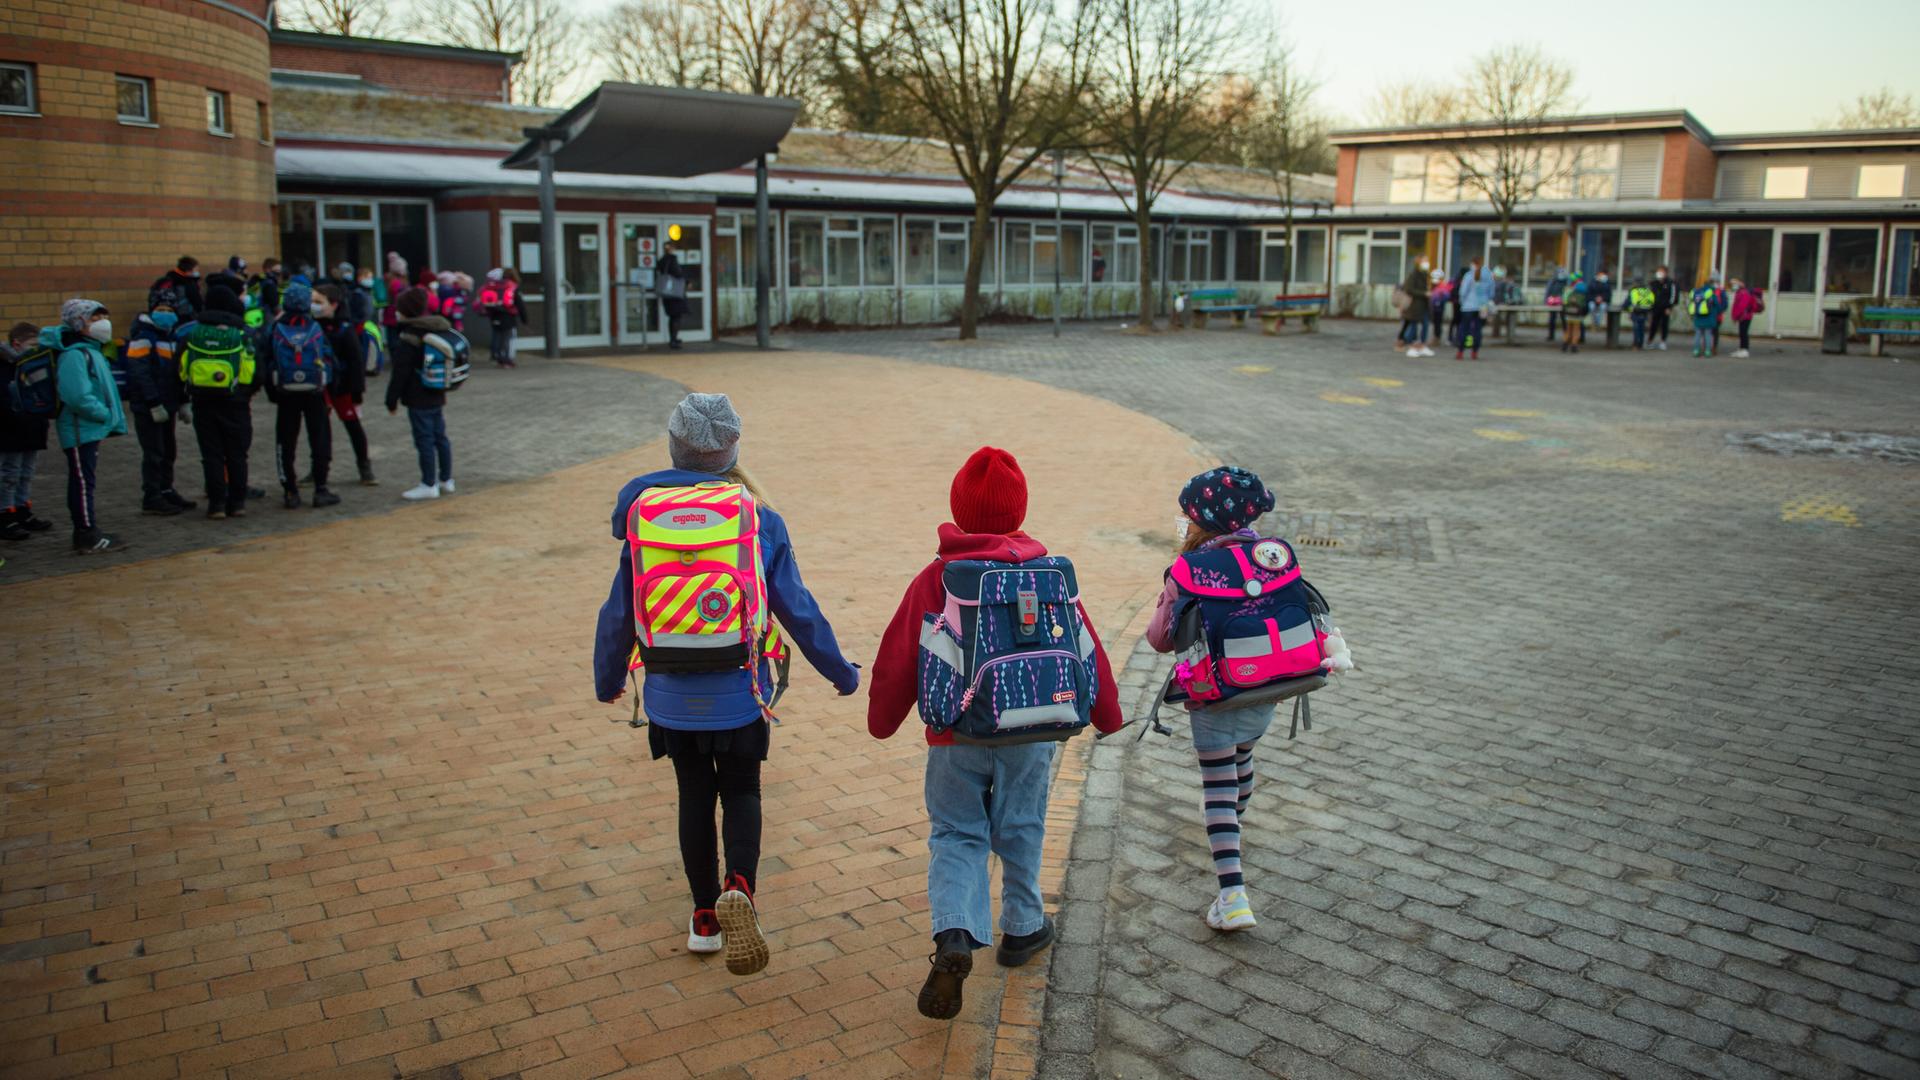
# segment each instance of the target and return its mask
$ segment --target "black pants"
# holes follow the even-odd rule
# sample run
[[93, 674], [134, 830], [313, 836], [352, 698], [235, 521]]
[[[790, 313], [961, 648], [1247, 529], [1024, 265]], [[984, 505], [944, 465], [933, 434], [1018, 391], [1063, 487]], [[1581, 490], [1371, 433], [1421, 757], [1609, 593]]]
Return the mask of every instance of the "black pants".
[[1551, 342], [1557, 338], [1562, 319], [1562, 311], [1556, 307], [1548, 311], [1547, 341]]
[[1751, 320], [1742, 320], [1737, 323], [1739, 334], [1739, 349], [1746, 352], [1750, 346], [1749, 336]]
[[170, 412], [166, 421], [155, 421], [150, 414], [151, 406], [134, 406], [129, 409], [134, 421], [135, 433], [142, 452], [141, 469], [143, 502], [150, 503], [159, 500], [163, 492], [173, 489], [177, 447], [176, 422]]
[[315, 488], [327, 487], [332, 451], [332, 436], [327, 404], [319, 392], [289, 395], [277, 403], [276, 438], [278, 477], [283, 489], [296, 489], [298, 478], [295, 461], [297, 445], [303, 422], [306, 428]]
[[1657, 309], [1652, 312], [1647, 336], [1650, 344], [1656, 338], [1662, 342], [1667, 341], [1670, 325], [1669, 309]]
[[663, 301], [663, 308], [667, 317], [670, 342], [677, 344], [680, 340], [680, 323], [686, 312], [688, 305], [686, 300], [677, 298], [668, 298]]
[[95, 479], [99, 440], [63, 449], [68, 469], [67, 503], [75, 537], [89, 536], [99, 531], [95, 515]]
[[[696, 910], [713, 908], [719, 896], [720, 869], [716, 862], [718, 841], [724, 838], [726, 871], [729, 876], [736, 873], [745, 877], [751, 890], [755, 884], [761, 837], [760, 759], [742, 755], [679, 752], [671, 756], [679, 791], [679, 843]], [[721, 806], [723, 821], [720, 838], [716, 837], [714, 816], [716, 799]]]
[[249, 400], [240, 398], [202, 396], [192, 402], [193, 425], [200, 450], [209, 509], [231, 512], [244, 508], [248, 483], [247, 457], [253, 436]]

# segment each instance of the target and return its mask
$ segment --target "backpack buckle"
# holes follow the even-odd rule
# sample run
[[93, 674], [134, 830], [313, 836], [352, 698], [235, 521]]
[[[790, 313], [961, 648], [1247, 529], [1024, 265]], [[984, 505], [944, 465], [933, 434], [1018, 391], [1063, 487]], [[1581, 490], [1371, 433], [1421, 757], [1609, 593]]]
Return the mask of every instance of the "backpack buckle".
[[1019, 590], [1016, 595], [1016, 609], [1018, 616], [1016, 635], [1023, 640], [1030, 640], [1039, 636], [1039, 602], [1036, 590]]

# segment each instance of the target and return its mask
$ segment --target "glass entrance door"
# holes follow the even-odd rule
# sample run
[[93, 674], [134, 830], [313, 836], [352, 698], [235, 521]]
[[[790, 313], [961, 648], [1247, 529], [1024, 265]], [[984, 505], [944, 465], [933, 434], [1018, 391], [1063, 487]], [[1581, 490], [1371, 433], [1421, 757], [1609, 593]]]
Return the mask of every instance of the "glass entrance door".
[[[563, 349], [609, 345], [605, 240], [606, 224], [603, 215], [560, 215], [560, 254], [559, 261], [560, 343]], [[504, 262], [518, 271], [529, 324], [521, 348], [545, 348], [545, 309], [553, 277], [541, 263], [539, 218], [537, 214], [502, 214]]]
[[[1774, 303], [1773, 268], [1774, 229], [1731, 227], [1727, 231], [1725, 273], [1727, 279], [1737, 279], [1767, 291], [1768, 310], [1755, 320], [1754, 330], [1763, 333], [1774, 333], [1772, 319], [1777, 315], [1778, 305]], [[1692, 288], [1682, 279], [1682, 288]]]
[[1817, 333], [1820, 325], [1819, 302], [1825, 235], [1822, 231], [1792, 231], [1783, 229], [1776, 232], [1773, 265], [1775, 273], [1768, 306], [1772, 315], [1771, 332], [1782, 335], [1809, 336]]
[[[660, 344], [669, 337], [659, 294], [656, 268], [668, 242], [672, 241], [685, 276], [687, 309], [679, 324], [682, 341], [712, 340], [708, 222], [707, 218], [643, 217], [621, 214], [615, 223], [620, 237], [617, 291], [620, 297], [619, 345]], [[671, 239], [677, 228], [679, 240]]]

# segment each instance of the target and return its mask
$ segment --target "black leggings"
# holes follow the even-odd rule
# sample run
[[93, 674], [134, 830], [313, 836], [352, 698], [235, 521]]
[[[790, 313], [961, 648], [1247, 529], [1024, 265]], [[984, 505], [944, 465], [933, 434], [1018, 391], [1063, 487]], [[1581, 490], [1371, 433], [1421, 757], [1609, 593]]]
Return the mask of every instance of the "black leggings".
[[318, 392], [290, 396], [277, 403], [276, 430], [278, 477], [283, 489], [297, 490], [298, 473], [295, 466], [298, 439], [303, 425], [306, 429], [313, 479], [316, 488], [325, 488], [328, 483], [332, 443], [330, 420], [326, 403]]
[[671, 755], [679, 790], [679, 840], [684, 865], [696, 909], [713, 909], [720, 893], [716, 834], [714, 817], [716, 798], [722, 809], [726, 873], [743, 875], [751, 890], [755, 885], [762, 830], [760, 787], [761, 760], [743, 755], [684, 752]]

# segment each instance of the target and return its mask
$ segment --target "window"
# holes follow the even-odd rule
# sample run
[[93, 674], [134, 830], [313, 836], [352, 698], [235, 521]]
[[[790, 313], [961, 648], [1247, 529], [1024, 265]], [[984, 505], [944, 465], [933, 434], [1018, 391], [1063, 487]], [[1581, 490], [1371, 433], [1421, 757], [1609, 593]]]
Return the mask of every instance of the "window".
[[[715, 265], [715, 283], [717, 288], [754, 288], [756, 275], [755, 254], [757, 250], [756, 219], [752, 214], [719, 213], [716, 218]], [[769, 265], [770, 285], [776, 284], [778, 266]], [[769, 228], [777, 228], [777, 214], [769, 213]]]
[[1297, 231], [1294, 273], [1294, 283], [1323, 284], [1327, 281], [1327, 235], [1325, 229], [1310, 229]]
[[1910, 297], [1920, 296], [1920, 230], [1910, 229], [1899, 229], [1894, 232], [1894, 245], [1892, 255], [1891, 275], [1886, 292], [1889, 296]]
[[1864, 165], [1860, 167], [1857, 181], [1856, 198], [1896, 198], [1903, 195], [1905, 182], [1905, 165]]
[[1428, 160], [1425, 154], [1395, 154], [1392, 159], [1392, 171], [1388, 199], [1389, 203], [1417, 203], [1423, 201], [1425, 184], [1428, 171]]
[[817, 218], [790, 217], [788, 223], [787, 255], [789, 263], [788, 282], [792, 288], [819, 287], [825, 283], [825, 253], [824, 222]]
[[116, 75], [117, 116], [122, 123], [141, 124], [153, 124], [152, 109], [152, 80], [136, 76]]
[[1425, 181], [1425, 202], [1452, 202], [1458, 200], [1460, 184], [1456, 164], [1450, 155], [1443, 153], [1434, 153], [1428, 157]]
[[1140, 270], [1137, 226], [1094, 225], [1091, 231], [1091, 279], [1095, 284], [1108, 283], [1137, 286]]
[[827, 285], [839, 287], [857, 287], [861, 285], [861, 233], [858, 218], [832, 218], [827, 221]]
[[1668, 261], [1672, 279], [1683, 288], [1690, 289], [1702, 284], [1711, 267], [1707, 256], [1711, 251], [1713, 232], [1711, 228], [1696, 229], [1675, 227], [1670, 232]]
[[1582, 145], [1574, 159], [1573, 190], [1574, 197], [1584, 199], [1611, 199], [1615, 197], [1620, 148], [1618, 143]]
[[227, 136], [232, 134], [230, 117], [228, 107], [229, 101], [227, 93], [223, 91], [208, 89], [206, 93], [206, 106], [208, 131], [213, 134]]
[[1875, 229], [1836, 229], [1830, 231], [1828, 245], [1825, 290], [1831, 294], [1860, 295], [1873, 292], [1879, 231]]
[[1773, 232], [1771, 228], [1728, 228], [1727, 233], [1725, 267], [1726, 278], [1739, 280], [1763, 289], [1771, 287]]
[[1394, 285], [1401, 281], [1402, 259], [1403, 251], [1398, 232], [1377, 234], [1370, 248], [1367, 280], [1370, 285]]
[[1552, 279], [1556, 271], [1566, 268], [1568, 236], [1564, 230], [1554, 227], [1537, 227], [1529, 231], [1527, 245], [1527, 275], [1529, 284], [1543, 286]]
[[1233, 277], [1236, 282], [1257, 282], [1261, 280], [1260, 275], [1261, 268], [1259, 256], [1262, 232], [1255, 229], [1241, 229], [1234, 232], [1234, 272]]
[[258, 140], [264, 143], [270, 143], [273, 139], [269, 104], [263, 101], [256, 101]]
[[890, 218], [866, 218], [864, 224], [865, 284], [870, 287], [878, 286], [889, 287], [895, 285], [894, 255], [894, 221]]
[[1287, 262], [1289, 250], [1284, 230], [1270, 230], [1266, 232], [1262, 247], [1263, 255], [1260, 273], [1261, 280], [1265, 281], [1280, 282], [1286, 279]]
[[1766, 168], [1762, 198], [1769, 199], [1802, 199], [1806, 197], [1809, 171], [1808, 166], [1776, 166]]
[[[904, 225], [904, 253], [902, 264], [904, 283], [909, 286], [962, 286], [965, 280], [970, 222], [963, 220], [908, 219]], [[993, 252], [990, 237], [981, 276], [983, 285], [994, 281]]]
[[0, 63], [0, 113], [23, 114], [34, 114], [37, 110], [37, 97], [35, 81], [35, 67], [29, 63]]
[[1637, 280], [1651, 282], [1654, 270], [1664, 262], [1666, 245], [1664, 229], [1627, 229], [1622, 267], [1622, 286]]
[[368, 203], [352, 203], [330, 202], [323, 205], [324, 217], [330, 223], [364, 223], [373, 221], [373, 206]]

